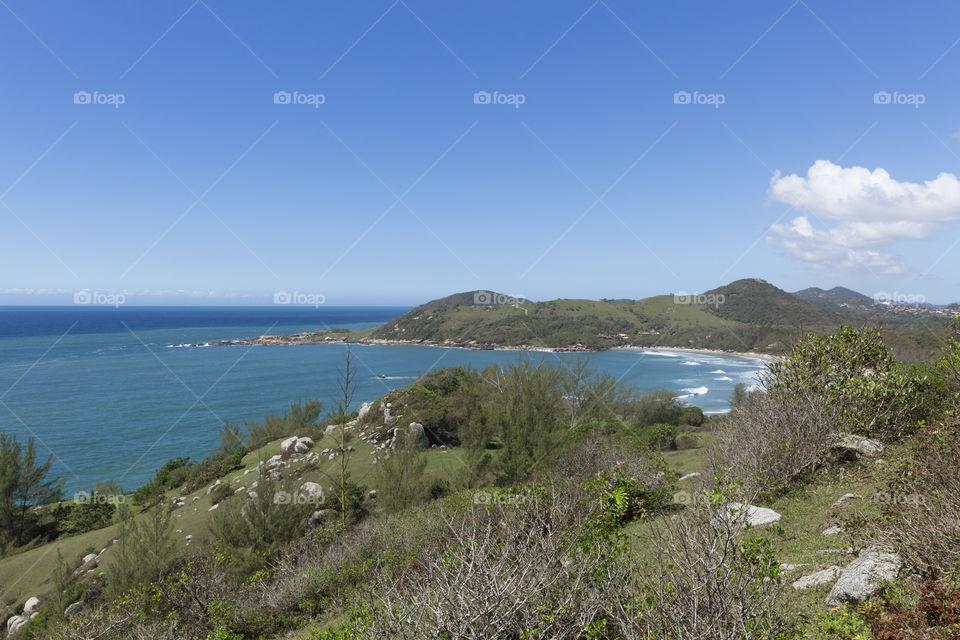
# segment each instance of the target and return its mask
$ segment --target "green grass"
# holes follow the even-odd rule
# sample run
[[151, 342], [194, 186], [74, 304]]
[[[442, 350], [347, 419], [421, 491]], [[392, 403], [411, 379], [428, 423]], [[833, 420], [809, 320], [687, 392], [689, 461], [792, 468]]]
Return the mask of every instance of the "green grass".
[[[34, 595], [40, 595], [50, 589], [50, 578], [56, 565], [58, 548], [67, 562], [75, 562], [92, 549], [96, 553], [108, 546], [111, 540], [117, 537], [119, 526], [115, 524], [105, 528], [62, 539], [0, 560], [0, 598], [10, 604], [21, 602]], [[182, 531], [173, 535], [186, 546], [186, 535], [192, 535], [191, 546], [208, 541], [211, 536], [209, 526], [212, 514], [209, 510], [212, 503], [205, 486], [189, 494], [171, 490], [164, 496], [167, 502], [178, 496], [186, 497], [186, 505], [173, 511], [173, 529]], [[462, 452], [455, 449], [438, 449], [426, 450], [427, 461], [426, 474], [434, 478], [446, 478], [456, 486], [462, 485], [469, 473], [462, 459]], [[379, 489], [376, 471], [371, 454], [374, 445], [354, 437], [347, 443], [356, 450], [348, 456], [348, 468], [352, 480], [371, 489]], [[243, 467], [220, 478], [221, 482], [237, 487], [243, 486], [249, 489], [257, 475], [255, 470], [259, 462], [279, 453], [282, 439], [277, 439], [244, 456]], [[330, 460], [324, 455], [316, 469], [304, 473], [301, 482], [314, 481], [328, 489], [339, 472], [339, 459]], [[333, 435], [317, 439], [313, 452], [335, 447], [338, 443]], [[112, 557], [112, 550], [108, 548], [100, 559], [100, 568], [108, 566]], [[303, 456], [297, 456], [289, 470], [304, 465]], [[147, 518], [146, 514], [139, 514], [136, 518]], [[246, 470], [254, 470], [245, 475]]]

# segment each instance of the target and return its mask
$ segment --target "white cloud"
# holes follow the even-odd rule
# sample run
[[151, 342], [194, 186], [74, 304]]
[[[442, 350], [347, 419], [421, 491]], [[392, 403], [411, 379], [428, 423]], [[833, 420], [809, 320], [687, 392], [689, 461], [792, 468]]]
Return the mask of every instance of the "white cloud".
[[[802, 214], [786, 224], [772, 225], [770, 240], [784, 247], [795, 258], [821, 266], [847, 268], [864, 267], [881, 274], [901, 273], [907, 269], [897, 257], [885, 249], [898, 240], [925, 240], [938, 225], [960, 220], [960, 181], [954, 174], [944, 173], [922, 184], [896, 181], [883, 169], [868, 170], [862, 167], [841, 167], [825, 160], [818, 160], [809, 168], [805, 177], [794, 174], [782, 177], [778, 172], [771, 181], [767, 199], [795, 206]], [[820, 224], [815, 228], [810, 217]]]

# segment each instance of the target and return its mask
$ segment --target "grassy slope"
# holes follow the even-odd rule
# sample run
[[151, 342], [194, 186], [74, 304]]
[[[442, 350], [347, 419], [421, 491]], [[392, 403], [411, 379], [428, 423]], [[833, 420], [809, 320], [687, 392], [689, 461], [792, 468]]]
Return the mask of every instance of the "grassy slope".
[[736, 350], [778, 350], [797, 333], [800, 325], [810, 329], [836, 327], [842, 319], [829, 310], [795, 297], [765, 282], [754, 280], [741, 280], [707, 293], [723, 295], [721, 299], [699, 300], [711, 304], [686, 304], [669, 294], [633, 301], [557, 300], [517, 305], [478, 306], [466, 302], [465, 294], [425, 304], [371, 332], [369, 336], [374, 339], [553, 347], [584, 346], [590, 348], [621, 346], [674, 346]]
[[[58, 548], [67, 562], [74, 562], [91, 551], [97, 553], [118, 535], [118, 524], [106, 528], [62, 539], [0, 560], [0, 596], [5, 602], [12, 604], [43, 593], [50, 588], [50, 577], [56, 565]], [[189, 494], [167, 492], [167, 501], [181, 495], [187, 499], [186, 505], [174, 511], [173, 529], [182, 531], [173, 535], [186, 545], [185, 535], [193, 535], [192, 544], [209, 538], [210, 498], [204, 488]], [[456, 487], [465, 476], [467, 468], [456, 449], [431, 449], [426, 451], [427, 459], [426, 475], [449, 479]], [[348, 443], [357, 450], [347, 459], [352, 480], [371, 489], [377, 489], [376, 466], [370, 463], [373, 445], [355, 438]], [[243, 467], [221, 478], [221, 482], [249, 488], [257, 476], [254, 470], [244, 476], [244, 471], [255, 469], [259, 461], [279, 453], [281, 440], [276, 440], [249, 454], [243, 459]], [[339, 460], [322, 457], [317, 469], [304, 474], [302, 481], [315, 481], [328, 488], [339, 467]], [[318, 440], [314, 448], [317, 452], [337, 445], [332, 435]], [[113, 551], [109, 547], [100, 560], [101, 568], [108, 565]]]

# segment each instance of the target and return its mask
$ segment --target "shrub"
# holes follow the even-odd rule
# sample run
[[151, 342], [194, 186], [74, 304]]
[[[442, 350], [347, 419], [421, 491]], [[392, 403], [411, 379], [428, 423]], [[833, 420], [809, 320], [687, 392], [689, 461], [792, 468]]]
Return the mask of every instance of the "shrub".
[[813, 408], [829, 404], [836, 412], [836, 429], [892, 442], [914, 432], [919, 422], [935, 414], [938, 408], [936, 394], [941, 381], [931, 372], [905, 366], [894, 361], [876, 329], [859, 330], [842, 326], [835, 334], [827, 336], [809, 336], [797, 343], [783, 360], [770, 364], [766, 390], [771, 394], [786, 392], [805, 396]]
[[748, 536], [744, 510], [729, 512], [727, 504], [734, 500], [744, 501], [744, 496], [725, 484], [722, 488], [698, 497], [693, 506], [674, 516], [654, 523], [650, 540], [655, 558], [645, 565], [635, 582], [613, 600], [620, 603], [620, 610], [613, 620], [620, 637], [627, 639], [668, 638], [678, 640], [764, 640], [783, 637], [790, 631], [790, 625], [782, 614], [783, 588], [778, 561], [771, 541], [758, 536]]
[[676, 449], [683, 450], [698, 449], [701, 445], [701, 439], [694, 434], [688, 433], [676, 437]]
[[834, 442], [836, 413], [832, 406], [812, 404], [804, 394], [785, 389], [775, 393], [754, 392], [725, 418], [716, 432], [716, 442], [707, 450], [708, 464], [713, 475], [719, 474], [728, 476], [742, 482], [751, 494], [777, 495], [786, 489], [790, 482], [815, 470], [826, 460], [830, 445]]
[[960, 418], [950, 417], [943, 422], [922, 428], [912, 443], [909, 452], [894, 468], [887, 489], [892, 499], [884, 501], [885, 524], [895, 545], [909, 563], [922, 575], [934, 577], [960, 569], [960, 467], [957, 463], [960, 458]]

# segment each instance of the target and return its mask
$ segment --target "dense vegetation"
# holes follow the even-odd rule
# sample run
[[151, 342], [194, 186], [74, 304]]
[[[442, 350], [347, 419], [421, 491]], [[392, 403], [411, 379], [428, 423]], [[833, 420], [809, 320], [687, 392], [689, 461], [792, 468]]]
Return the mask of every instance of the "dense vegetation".
[[[26, 622], [18, 638], [198, 638], [232, 640], [280, 637], [339, 639], [373, 638], [784, 639], [954, 638], [960, 631], [960, 429], [956, 416], [960, 394], [960, 341], [950, 340], [935, 360], [916, 366], [896, 361], [880, 332], [844, 327], [828, 335], [809, 335], [768, 367], [760, 390], [736, 389], [729, 414], [712, 421], [663, 390], [642, 395], [590, 370], [584, 363], [558, 369], [526, 361], [517, 366], [435, 371], [355, 412], [349, 412], [349, 375], [341, 386], [345, 400], [322, 420], [318, 403], [301, 403], [258, 424], [222, 426], [222, 449], [200, 465], [173, 459], [148, 485], [110, 516], [118, 533], [104, 571], [79, 571], [76, 561], [61, 560], [52, 573], [39, 615]], [[791, 588], [791, 559], [822, 563], [823, 552], [857, 555], [878, 545], [903, 559], [904, 570], [869, 598], [828, 607], [817, 592]], [[197, 487], [193, 500], [209, 499], [208, 537], [186, 547], [173, 541], [191, 487]], [[843, 530], [844, 549], [807, 549], [802, 529], [818, 503]], [[792, 520], [761, 528], [750, 525], [748, 504], [801, 510]], [[277, 440], [291, 435], [330, 444], [319, 457], [278, 448]], [[850, 439], [884, 451], [885, 462], [849, 452]], [[702, 476], [681, 478], [672, 465], [681, 460], [701, 464]], [[302, 500], [306, 480], [322, 472], [327, 489]], [[889, 497], [871, 500], [836, 494], [847, 486]], [[41, 464], [33, 482], [54, 491]], [[25, 453], [8, 447], [23, 469]], [[40, 522], [52, 504], [32, 512]], [[104, 523], [92, 510], [88, 521]]]

